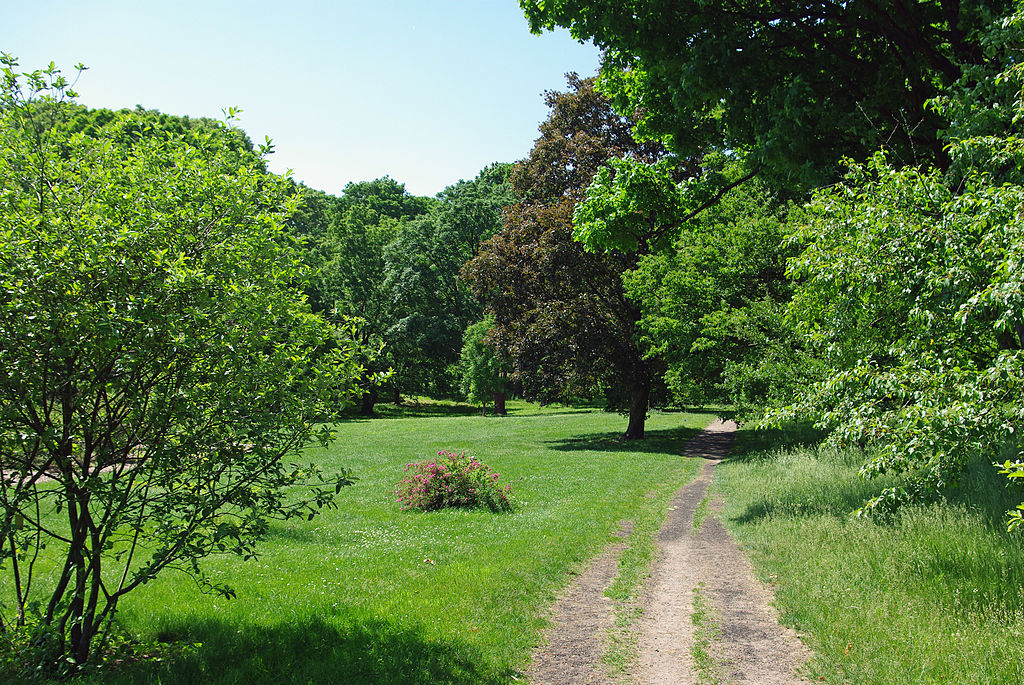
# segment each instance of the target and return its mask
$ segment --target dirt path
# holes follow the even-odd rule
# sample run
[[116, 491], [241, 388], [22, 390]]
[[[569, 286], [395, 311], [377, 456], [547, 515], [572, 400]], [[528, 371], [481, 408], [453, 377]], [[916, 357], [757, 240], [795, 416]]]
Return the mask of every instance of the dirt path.
[[[718, 679], [735, 684], [777, 685], [805, 682], [795, 676], [795, 669], [811, 656], [793, 632], [781, 626], [771, 602], [771, 592], [755, 579], [749, 562], [717, 517], [708, 514], [696, 531], [693, 526], [694, 514], [705, 498], [715, 465], [728, 454], [736, 427], [734, 423], [716, 421], [686, 446], [685, 456], [705, 459], [699, 477], [678, 492], [659, 535], [660, 558], [653, 569], [645, 600], [645, 617], [641, 625], [638, 682], [653, 685], [682, 685], [700, 682], [697, 672], [704, 671], [704, 680]], [[710, 657], [697, 664], [693, 656], [695, 626], [693, 619], [695, 590], [698, 586], [711, 615], [708, 619], [716, 635], [706, 641]], [[712, 503], [712, 513], [719, 507]]]
[[[719, 503], [700, 504], [705, 500], [715, 465], [727, 455], [734, 436], [735, 424], [717, 420], [685, 446], [684, 456], [704, 459], [699, 477], [677, 492], [658, 537], [660, 554], [645, 589], [644, 616], [639, 626], [639, 661], [634, 673], [635, 681], [644, 685], [696, 685], [704, 683], [729, 683], [733, 685], [779, 685], [804, 682], [794, 670], [811, 656], [792, 630], [779, 626], [769, 590], [754, 578], [750, 563], [714, 514]], [[609, 682], [599, 666], [605, 638], [612, 625], [612, 609], [603, 592], [614, 579], [622, 544], [611, 546], [582, 573], [553, 607], [553, 624], [544, 647], [537, 650], [528, 676], [535, 685], [601, 684]], [[709, 512], [695, 530], [694, 515], [698, 508]]]

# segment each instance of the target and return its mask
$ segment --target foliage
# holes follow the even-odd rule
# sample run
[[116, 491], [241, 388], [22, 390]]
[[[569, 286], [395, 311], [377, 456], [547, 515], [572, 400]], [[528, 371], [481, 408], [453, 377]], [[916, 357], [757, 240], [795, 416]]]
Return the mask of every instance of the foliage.
[[399, 316], [384, 276], [386, 265], [386, 248], [396, 239], [405, 223], [428, 210], [433, 202], [409, 195], [402, 184], [387, 177], [373, 181], [347, 184], [341, 198], [306, 188], [299, 189], [303, 200], [297, 213], [290, 221], [291, 235], [302, 240], [302, 258], [314, 272], [307, 291], [314, 310], [337, 322], [353, 317], [358, 320], [357, 335], [364, 351], [361, 363], [371, 372], [364, 377], [361, 413], [372, 414], [380, 386], [395, 365], [400, 369], [401, 351], [390, 348], [388, 332]]
[[271, 520], [315, 516], [351, 478], [344, 469], [336, 476], [286, 462], [314, 439], [326, 444], [331, 433], [315, 423], [331, 403], [348, 402], [361, 369], [351, 329], [339, 332], [311, 312], [299, 288], [304, 274], [294, 253], [283, 244], [283, 220], [295, 206], [286, 181], [266, 173], [261, 155], [239, 153], [231, 133], [211, 128], [181, 136], [146, 113], [124, 111], [90, 132], [76, 132], [68, 124], [74, 93], [55, 67], [19, 76], [14, 59], [5, 55], [0, 108], [0, 347], [0, 556], [15, 593], [1, 618], [4, 629], [27, 626], [42, 649], [27, 668], [48, 669], [58, 662], [85, 665], [113, 619], [122, 598], [169, 568], [179, 568], [211, 588], [198, 563], [207, 556], [224, 553], [252, 559]]
[[465, 328], [482, 316], [480, 306], [459, 274], [464, 263], [475, 255], [481, 243], [500, 229], [503, 209], [515, 201], [508, 183], [510, 165], [495, 163], [482, 170], [474, 180], [459, 182], [444, 189], [438, 196], [430, 213], [404, 225], [386, 251], [384, 281], [396, 313], [386, 336], [402, 389], [407, 392], [426, 392], [435, 396], [455, 396], [459, 381], [458, 364]]
[[444, 508], [485, 508], [495, 512], [503, 512], [512, 510], [511, 485], [499, 486], [498, 481], [500, 476], [476, 458], [463, 452], [439, 451], [438, 458], [408, 464], [405, 469], [408, 474], [400, 483], [395, 493], [403, 509], [418, 509], [424, 511], [431, 511]]
[[[973, 454], [997, 454], [1008, 441], [1023, 450], [1018, 436], [1024, 415], [1019, 399], [1024, 383], [1024, 282], [1022, 278], [1024, 195], [1020, 134], [1024, 102], [1019, 65], [1005, 56], [1024, 46], [1019, 13], [994, 24], [987, 43], [992, 61], [987, 72], [975, 69], [934, 104], [940, 111], [957, 118], [949, 148], [953, 163], [949, 171], [893, 167], [881, 152], [865, 165], [852, 165], [844, 183], [818, 192], [793, 231], [804, 250], [789, 266], [798, 284], [789, 316], [830, 371], [796, 403], [778, 416], [807, 416], [833, 431], [833, 443], [879, 446], [863, 469], [865, 475], [892, 473], [905, 475], [868, 502], [865, 511], [927, 496], [956, 483]], [[999, 464], [1007, 475], [1015, 476], [1014, 459]], [[1011, 514], [1011, 526], [1020, 522], [1019, 509]]]
[[909, 4], [879, 3], [868, 0], [780, 3], [710, 3], [697, 1], [624, 3], [613, 0], [520, 0], [533, 31], [565, 26], [580, 40], [592, 39], [605, 53], [600, 88], [613, 98], [618, 111], [636, 115], [640, 138], [661, 140], [685, 156], [698, 155], [709, 149], [750, 151], [752, 167], [763, 166], [775, 185], [817, 186], [838, 176], [837, 162], [844, 157], [862, 159], [883, 144], [900, 164], [946, 163], [940, 132], [949, 123], [924, 104], [986, 61], [987, 25], [1012, 9], [1011, 0], [931, 0]]
[[641, 307], [641, 339], [650, 356], [659, 358], [668, 364], [665, 379], [676, 400], [687, 404], [727, 403], [752, 411], [790, 393], [804, 378], [808, 364], [782, 314], [793, 289], [785, 274], [785, 262], [793, 250], [783, 246], [785, 210], [760, 180], [743, 171], [742, 161], [722, 155], [706, 156], [701, 176], [677, 181], [669, 159], [650, 165], [628, 159], [612, 160], [609, 167], [600, 170], [574, 214], [574, 236], [590, 250], [626, 250], [640, 254], [636, 267], [623, 273], [626, 295]]
[[460, 359], [461, 389], [470, 402], [485, 405], [495, 394], [504, 393], [507, 382], [507, 374], [501, 361], [492, 347], [487, 342], [487, 336], [493, 325], [493, 319], [485, 319], [469, 326], [466, 330]]
[[626, 437], [641, 438], [655, 374], [635, 335], [640, 309], [624, 295], [620, 275], [635, 263], [633, 255], [588, 253], [572, 237], [571, 215], [596, 172], [613, 157], [629, 157], [652, 162], [665, 153], [659, 145], [638, 143], [631, 138], [629, 121], [612, 111], [609, 101], [594, 90], [593, 81], [569, 75], [569, 91], [545, 94], [551, 110], [529, 157], [517, 164], [512, 174], [512, 188], [523, 201], [507, 209], [504, 229], [483, 244], [478, 255], [465, 266], [464, 275], [496, 324], [490, 336], [503, 358], [509, 360], [512, 378], [521, 382], [526, 396], [549, 401], [607, 391], [611, 408], [627, 407], [631, 415]]
[[1017, 399], [1024, 384], [1024, 313], [1021, 309], [1022, 186], [989, 184], [984, 176], [973, 175], [956, 194], [938, 172], [891, 168], [880, 155], [866, 167], [852, 167], [847, 184], [818, 193], [795, 237], [806, 243], [803, 253], [791, 263], [791, 274], [800, 282], [789, 314], [814, 350], [832, 371], [783, 415], [814, 417], [820, 426], [831, 429], [833, 443], [879, 445], [863, 472], [868, 475], [890, 472], [908, 475], [869, 502], [866, 509], [895, 504], [955, 483], [973, 453], [996, 453], [1024, 419]]

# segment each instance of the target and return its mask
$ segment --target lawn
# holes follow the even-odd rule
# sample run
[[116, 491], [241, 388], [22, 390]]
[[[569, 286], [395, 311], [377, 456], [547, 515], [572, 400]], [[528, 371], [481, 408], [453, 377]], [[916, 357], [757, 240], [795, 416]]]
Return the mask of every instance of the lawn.
[[[545, 623], [544, 611], [575, 570], [603, 548], [624, 521], [634, 521], [633, 552], [624, 555], [626, 576], [632, 577], [649, 556], [650, 536], [663, 518], [670, 496], [695, 474], [698, 465], [679, 456], [686, 440], [714, 418], [711, 414], [653, 413], [648, 423], [649, 439], [640, 444], [618, 441], [625, 418], [593, 409], [547, 408], [512, 402], [508, 417], [483, 417], [465, 410], [428, 407], [392, 411], [393, 417], [340, 422], [333, 446], [306, 455], [327, 468], [352, 468], [359, 481], [339, 494], [337, 510], [328, 510], [311, 522], [275, 526], [255, 562], [220, 557], [205, 566], [212, 578], [236, 588], [236, 600], [200, 593], [193, 580], [171, 571], [127, 598], [119, 617], [129, 632], [145, 640], [197, 645], [172, 659], [139, 663], [85, 678], [86, 682], [137, 683], [508, 683], [520, 678]], [[518, 506], [512, 514], [451, 510], [429, 513], [399, 511], [393, 492], [407, 462], [428, 458], [441, 449], [470, 451], [501, 474], [501, 482], [512, 482]]]
[[858, 478], [857, 469], [865, 457], [858, 450], [838, 451], [816, 448], [804, 433], [741, 431], [731, 459], [719, 465], [711, 488], [725, 497], [724, 522], [750, 554], [763, 579], [774, 584], [782, 621], [797, 628], [816, 654], [806, 673], [813, 679], [835, 684], [984, 683], [1024, 683], [1024, 606], [1024, 545], [1019, 534], [1005, 531], [1005, 510], [1019, 502], [1021, 491], [1009, 492], [986, 458], [978, 459], [959, 489], [951, 490], [941, 502], [909, 507], [886, 520], [853, 518], [850, 512], [885, 484]]

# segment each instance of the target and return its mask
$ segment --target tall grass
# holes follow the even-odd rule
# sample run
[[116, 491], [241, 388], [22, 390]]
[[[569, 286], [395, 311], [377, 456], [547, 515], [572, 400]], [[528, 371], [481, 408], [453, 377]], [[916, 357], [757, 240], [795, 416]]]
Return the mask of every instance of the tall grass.
[[[123, 601], [120, 619], [127, 631], [143, 640], [198, 645], [173, 659], [118, 666], [82, 681], [114, 683], [507, 683], [519, 679], [545, 624], [545, 610], [576, 570], [610, 541], [623, 521], [634, 521], [637, 530], [655, 531], [673, 492], [696, 473], [697, 465], [679, 456], [685, 442], [713, 417], [699, 414], [654, 413], [648, 422], [649, 439], [639, 443], [618, 441], [625, 419], [602, 411], [536, 407], [512, 402], [508, 418], [450, 414], [434, 406], [414, 417], [347, 421], [337, 426], [338, 440], [330, 448], [306, 454], [325, 468], [350, 467], [359, 479], [355, 486], [341, 490], [337, 510], [326, 511], [312, 522], [274, 526], [256, 562], [222, 558], [205, 565], [212, 579], [234, 586], [239, 596], [232, 600], [199, 592], [194, 582], [181, 574], [167, 573]], [[393, 493], [407, 463], [432, 456], [442, 449], [465, 451], [480, 458], [512, 484], [518, 505], [512, 514], [449, 510], [427, 513], [400, 510]]]
[[762, 576], [775, 584], [777, 604], [784, 622], [801, 632], [815, 653], [807, 674], [830, 683], [875, 684], [924, 683], [1024, 683], [1024, 605], [1024, 546], [1019, 535], [1005, 532], [1004, 511], [1018, 500], [1019, 492], [1008, 492], [985, 458], [978, 458], [961, 485], [934, 503], [907, 507], [890, 518], [868, 520], [851, 517], [851, 511], [885, 485], [884, 481], [863, 481], [856, 473], [865, 456], [858, 451], [831, 451], [806, 445], [808, 437], [742, 431], [732, 458], [718, 467], [712, 489], [725, 497], [723, 520], [752, 556]]

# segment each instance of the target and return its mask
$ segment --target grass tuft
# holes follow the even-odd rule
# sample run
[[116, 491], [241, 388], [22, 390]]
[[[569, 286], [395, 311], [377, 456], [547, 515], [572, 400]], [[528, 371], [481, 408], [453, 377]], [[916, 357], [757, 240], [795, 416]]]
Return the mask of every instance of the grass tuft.
[[706, 596], [706, 586], [702, 581], [694, 588], [691, 619], [694, 626], [693, 642], [691, 646], [691, 654], [696, 672], [698, 685], [723, 685], [727, 682], [724, 661], [717, 655], [716, 645], [721, 636], [721, 619], [712, 603]]

